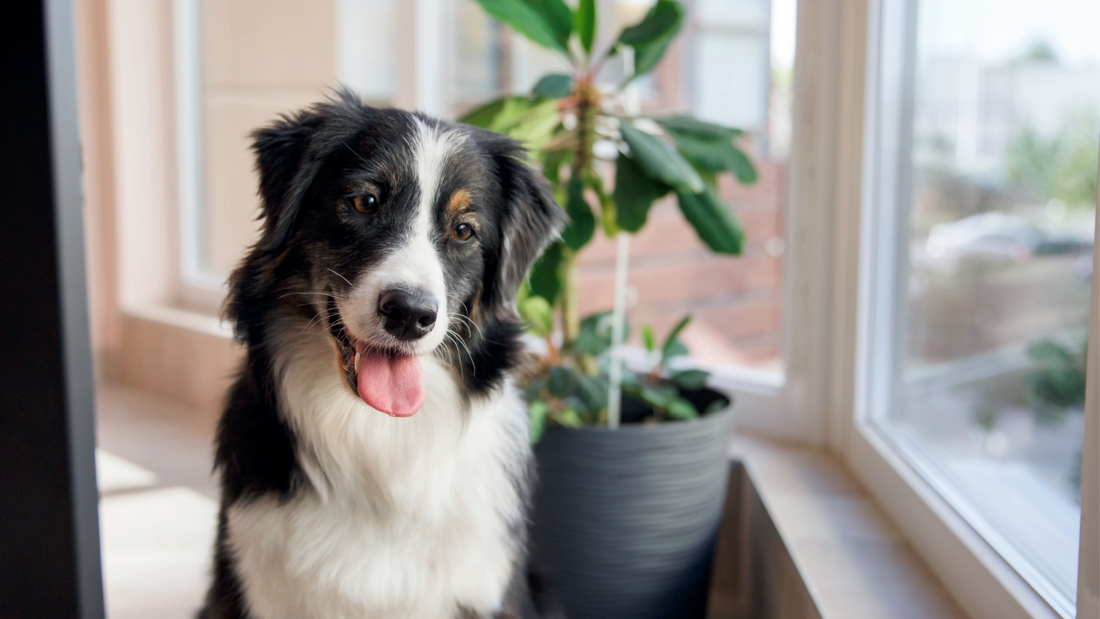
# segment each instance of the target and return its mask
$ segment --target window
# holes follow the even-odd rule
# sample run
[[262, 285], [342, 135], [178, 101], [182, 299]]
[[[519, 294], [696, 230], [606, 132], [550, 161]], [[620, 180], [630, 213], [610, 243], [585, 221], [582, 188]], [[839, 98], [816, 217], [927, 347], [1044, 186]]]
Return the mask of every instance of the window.
[[[452, 118], [500, 94], [529, 92], [540, 75], [564, 69], [560, 59], [491, 21], [473, 0], [440, 0], [437, 12], [416, 13], [424, 7], [387, 0], [337, 0], [322, 10], [304, 0], [277, 2], [176, 0], [176, 74], [181, 216], [181, 269], [184, 301], [202, 310], [217, 309], [224, 294], [223, 281], [257, 234], [257, 200], [248, 134], [278, 114], [310, 104], [336, 81], [349, 85], [368, 102], [432, 109], [431, 93], [417, 93], [417, 73], [434, 60], [443, 77], [441, 109]], [[661, 334], [688, 312], [696, 318], [684, 336], [698, 358], [722, 366], [749, 366], [775, 373], [781, 369], [782, 254], [791, 76], [794, 51], [794, 0], [742, 0], [732, 3], [700, 1], [690, 6], [683, 38], [659, 69], [640, 83], [644, 107], [660, 112], [690, 111], [706, 119], [743, 127], [761, 177], [749, 188], [726, 182], [721, 190], [747, 229], [745, 255], [735, 259], [710, 255], [670, 202], [654, 209], [653, 222], [634, 242], [631, 276], [631, 320], [636, 324], [649, 323]], [[585, 251], [580, 279], [584, 312], [611, 307], [614, 245], [602, 239]], [[651, 3], [643, 0], [600, 2], [602, 40], [609, 43], [625, 25], [641, 19]], [[609, 82], [622, 72], [616, 58], [605, 69]], [[443, 38], [425, 35], [435, 27], [442, 29]]]
[[930, 0], [882, 4], [875, 156], [864, 155], [873, 174], [872, 222], [864, 272], [869, 280], [866, 380], [869, 423], [1057, 613], [1074, 617], [1079, 543], [1085, 361], [1095, 223], [1097, 155], [1100, 138], [1100, 42], [1086, 25], [1100, 20], [1100, 5], [1064, 0]]

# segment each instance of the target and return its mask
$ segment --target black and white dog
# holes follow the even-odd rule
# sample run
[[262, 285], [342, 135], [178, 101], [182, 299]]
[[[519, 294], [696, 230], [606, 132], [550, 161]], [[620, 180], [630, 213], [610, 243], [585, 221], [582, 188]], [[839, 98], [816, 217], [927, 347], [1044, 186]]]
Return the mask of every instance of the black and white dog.
[[214, 580], [200, 617], [207, 619], [362, 619], [524, 616], [531, 612], [525, 577], [525, 514], [531, 462], [525, 407], [511, 376], [523, 354], [513, 300], [529, 267], [565, 219], [540, 176], [528, 167], [518, 144], [497, 134], [397, 110], [369, 108], [345, 91], [253, 134], [263, 208], [263, 235], [231, 277], [226, 314], [247, 349], [247, 360], [231, 392], [218, 430], [216, 460], [222, 491]]

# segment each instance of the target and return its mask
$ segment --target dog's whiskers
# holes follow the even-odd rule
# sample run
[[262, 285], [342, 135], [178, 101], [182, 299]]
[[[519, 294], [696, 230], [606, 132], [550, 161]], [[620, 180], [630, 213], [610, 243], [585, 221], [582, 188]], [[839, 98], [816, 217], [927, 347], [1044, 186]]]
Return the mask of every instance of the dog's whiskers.
[[[470, 349], [464, 340], [457, 334], [452, 331], [448, 330], [446, 334], [456, 342], [456, 348], [461, 354], [461, 350], [457, 347], [460, 346], [465, 351], [470, 361], [472, 371], [476, 376], [476, 363]], [[461, 368], [461, 363], [458, 364]]]
[[[455, 363], [450, 348], [445, 344], [449, 344], [452, 340], [456, 338], [455, 334], [449, 330], [445, 332], [444, 344], [446, 345], [440, 348], [447, 350], [448, 356], [448, 363], [451, 365], [457, 365], [459, 369], [462, 381], [465, 382], [464, 369], [460, 357], [458, 363]], [[457, 345], [455, 349], [457, 352]]]
[[350, 286], [354, 286], [348, 279], [334, 270], [330, 268], [326, 269], [335, 275], [339, 277], [344, 281]]
[[455, 318], [459, 319], [461, 325], [465, 327], [466, 331], [471, 335], [473, 335], [473, 329], [477, 330], [478, 336], [484, 338], [484, 336], [479, 325], [467, 316], [460, 314], [454, 314]]
[[[315, 315], [303, 329], [303, 332], [312, 333], [311, 330], [315, 323], [320, 324], [321, 319], [332, 319], [334, 316], [339, 317], [339, 311], [336, 309], [319, 312]], [[332, 326], [342, 326], [343, 324], [342, 320], [338, 320], [329, 324]]]
[[458, 316], [476, 328], [480, 337], [484, 337], [479, 325], [468, 316], [470, 312], [465, 302], [460, 302], [466, 314], [458, 314]]

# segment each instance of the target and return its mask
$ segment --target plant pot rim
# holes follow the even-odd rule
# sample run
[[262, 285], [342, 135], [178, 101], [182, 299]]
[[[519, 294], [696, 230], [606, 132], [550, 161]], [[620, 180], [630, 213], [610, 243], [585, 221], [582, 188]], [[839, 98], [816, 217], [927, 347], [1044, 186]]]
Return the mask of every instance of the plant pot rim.
[[737, 400], [731, 396], [724, 396], [729, 399], [730, 403], [721, 409], [687, 420], [666, 421], [657, 423], [632, 423], [622, 424], [617, 428], [613, 429], [605, 425], [586, 425], [579, 427], [569, 427], [557, 425], [547, 425], [546, 432], [560, 430], [579, 432], [634, 433], [639, 433], [643, 432], [650, 433], [662, 431], [661, 427], [669, 429], [691, 427], [705, 423], [716, 423], [727, 416], [733, 414], [737, 406]]

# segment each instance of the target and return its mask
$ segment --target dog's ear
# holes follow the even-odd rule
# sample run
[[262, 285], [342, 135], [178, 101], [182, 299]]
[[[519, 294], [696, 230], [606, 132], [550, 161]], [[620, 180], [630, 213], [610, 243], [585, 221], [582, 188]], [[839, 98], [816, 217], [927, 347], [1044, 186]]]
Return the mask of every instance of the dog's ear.
[[256, 165], [260, 178], [260, 193], [263, 204], [262, 218], [264, 223], [263, 233], [256, 247], [261, 250], [272, 251], [280, 249], [290, 238], [303, 201], [327, 156], [336, 148], [347, 148], [347, 143], [374, 109], [364, 106], [355, 93], [346, 87], [337, 87], [325, 101], [290, 115], [283, 115], [271, 125], [254, 131], [252, 148], [256, 156]]
[[483, 301], [489, 313], [500, 316], [513, 313], [516, 295], [531, 266], [551, 241], [558, 237], [566, 219], [564, 212], [554, 200], [547, 182], [539, 173], [528, 165], [524, 149], [512, 139], [486, 132], [478, 138], [491, 155], [501, 193], [502, 212], [499, 221], [496, 263], [489, 262]]
[[307, 158], [312, 135], [321, 126], [321, 115], [316, 108], [281, 117], [273, 123], [252, 133], [252, 150], [256, 155], [256, 172], [260, 172], [260, 197], [263, 201], [263, 213], [264, 231], [256, 247], [266, 251], [275, 251], [288, 241], [303, 200], [321, 163], [318, 157]]
[[289, 115], [284, 115], [272, 124], [252, 132], [253, 143], [252, 148], [256, 157], [256, 166], [260, 179], [259, 188], [262, 201], [263, 232], [257, 248], [267, 251], [274, 251], [281, 247], [289, 240], [301, 203], [321, 164], [321, 158], [310, 155], [312, 139], [323, 121], [321, 110], [315, 107]]

